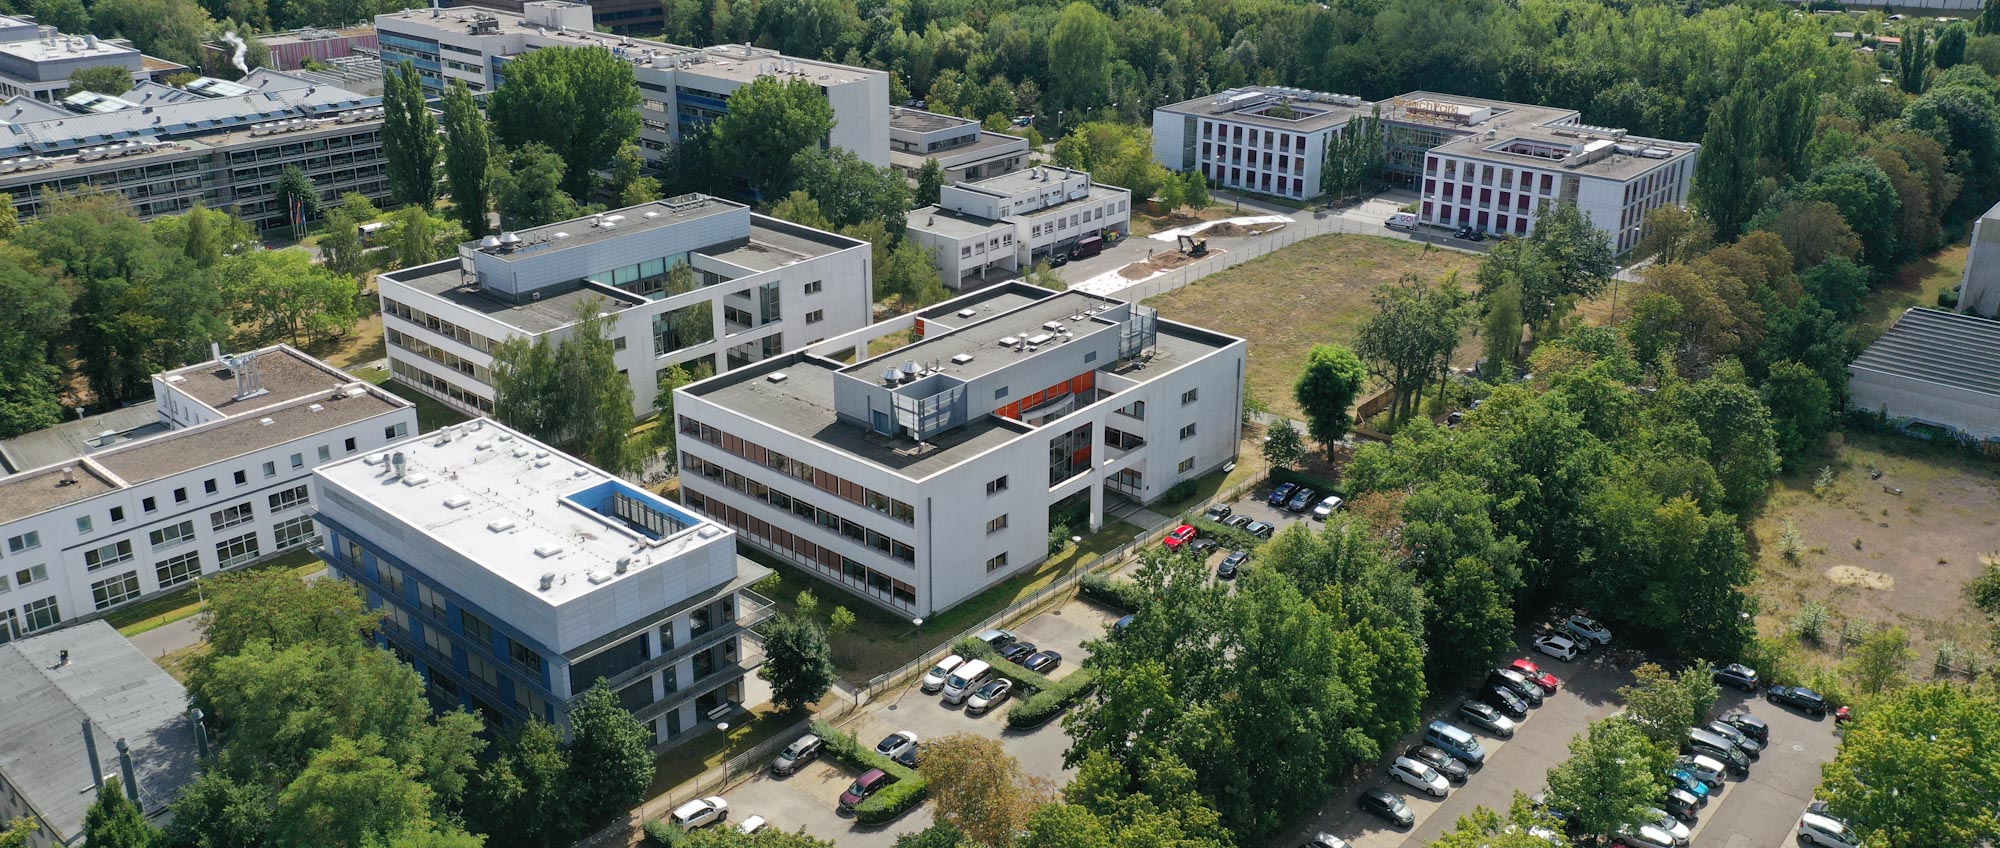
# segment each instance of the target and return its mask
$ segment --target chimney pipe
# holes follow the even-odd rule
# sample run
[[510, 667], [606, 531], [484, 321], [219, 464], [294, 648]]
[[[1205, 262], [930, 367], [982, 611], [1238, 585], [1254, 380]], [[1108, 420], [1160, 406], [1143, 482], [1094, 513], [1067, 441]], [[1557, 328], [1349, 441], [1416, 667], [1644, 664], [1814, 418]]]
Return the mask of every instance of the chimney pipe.
[[121, 771], [123, 778], [125, 792], [129, 799], [135, 803], [139, 802], [139, 796], [133, 759], [125, 739], [121, 737], [116, 740], [115, 745], [119, 753]]
[[[69, 664], [70, 655], [68, 649], [63, 649], [59, 651], [59, 657], [58, 668], [65, 667]], [[69, 471], [66, 467], [65, 472]]]
[[94, 787], [101, 787], [103, 782], [103, 775], [94, 735], [93, 722], [87, 718], [81, 721], [82, 734], [87, 757], [90, 767]]

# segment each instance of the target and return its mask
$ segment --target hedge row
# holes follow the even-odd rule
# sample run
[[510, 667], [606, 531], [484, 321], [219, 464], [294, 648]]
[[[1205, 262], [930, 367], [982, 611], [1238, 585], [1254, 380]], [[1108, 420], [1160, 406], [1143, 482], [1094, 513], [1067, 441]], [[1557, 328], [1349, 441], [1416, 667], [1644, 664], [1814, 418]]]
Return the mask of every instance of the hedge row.
[[837, 761], [857, 770], [880, 769], [896, 779], [856, 807], [854, 812], [857, 823], [867, 825], [882, 824], [894, 820], [920, 804], [927, 796], [927, 781], [920, 772], [906, 767], [862, 744], [853, 734], [837, 730], [823, 722], [815, 721], [811, 731], [825, 742], [825, 752]]
[[1122, 612], [1135, 612], [1143, 606], [1143, 590], [1130, 581], [1116, 580], [1107, 575], [1094, 573], [1084, 576], [1079, 583], [1079, 593], [1089, 599]]
[[1007, 722], [1010, 727], [1020, 729], [1034, 727], [1044, 723], [1093, 690], [1095, 682], [1095, 669], [1086, 667], [1077, 670], [1061, 681], [1054, 682], [1051, 686], [1017, 702], [1007, 715]]
[[1199, 518], [1192, 518], [1187, 523], [1199, 529], [1201, 538], [1213, 539], [1225, 549], [1249, 551], [1265, 543], [1266, 539], [1251, 534], [1238, 527], [1232, 527], [1221, 523]]

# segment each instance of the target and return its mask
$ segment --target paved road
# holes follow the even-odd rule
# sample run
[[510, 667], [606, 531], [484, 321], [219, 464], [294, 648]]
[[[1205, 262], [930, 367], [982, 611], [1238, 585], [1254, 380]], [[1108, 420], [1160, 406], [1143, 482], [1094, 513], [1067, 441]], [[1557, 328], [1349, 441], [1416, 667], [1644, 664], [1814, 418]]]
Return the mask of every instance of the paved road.
[[1820, 778], [1821, 766], [1833, 758], [1839, 742], [1832, 718], [1816, 719], [1732, 690], [1725, 690], [1715, 714], [1744, 707], [1771, 725], [1771, 744], [1745, 780], [1730, 782], [1720, 797], [1711, 801], [1691, 839], [1691, 848], [1789, 848], [1795, 844], [1792, 828], [1812, 797]]

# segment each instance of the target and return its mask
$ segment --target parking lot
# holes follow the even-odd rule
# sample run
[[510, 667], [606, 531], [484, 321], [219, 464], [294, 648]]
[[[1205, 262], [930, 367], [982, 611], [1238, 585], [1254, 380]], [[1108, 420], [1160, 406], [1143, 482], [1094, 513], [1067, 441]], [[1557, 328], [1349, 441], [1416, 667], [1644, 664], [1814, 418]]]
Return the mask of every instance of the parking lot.
[[[851, 847], [888, 848], [899, 835], [923, 830], [933, 822], [931, 807], [927, 804], [886, 825], [868, 828], [837, 812], [838, 797], [857, 775], [852, 770], [823, 757], [788, 777], [778, 778], [766, 771], [724, 794], [736, 822], [750, 815], [762, 815], [775, 827], [791, 831], [803, 826], [810, 833]], [[870, 747], [895, 731], [910, 731], [926, 742], [966, 731], [999, 739], [1004, 749], [1018, 760], [1026, 772], [1064, 784], [1070, 778], [1061, 761], [1069, 741], [1058, 720], [1026, 731], [1008, 729], [1005, 717], [1011, 701], [984, 715], [966, 715], [963, 705], [946, 704], [938, 694], [924, 694], [914, 680], [906, 689], [890, 691], [840, 726]], [[1117, 615], [1086, 601], [1074, 599], [1011, 628], [1021, 639], [1060, 653], [1064, 660], [1050, 676], [1058, 679], [1076, 670], [1087, 655], [1081, 643], [1102, 635]]]
[[[1267, 481], [1235, 500], [1227, 502], [1232, 509], [1231, 517], [1245, 516], [1274, 526], [1273, 536], [1282, 532], [1292, 524], [1303, 521], [1315, 528], [1321, 525], [1312, 519], [1310, 511], [1295, 513], [1283, 508], [1269, 505], [1267, 499], [1275, 486]], [[1224, 545], [1211, 551], [1204, 559], [1212, 573], [1230, 549]], [[1130, 579], [1140, 565], [1136, 559], [1114, 572], [1112, 576], [1119, 579]], [[1201, 504], [1195, 513], [1198, 517], [1210, 505]], [[1255, 568], [1257, 563], [1254, 554], [1247, 568]], [[1312, 499], [1316, 505], [1319, 496]], [[1180, 523], [1177, 516], [1174, 523]]]

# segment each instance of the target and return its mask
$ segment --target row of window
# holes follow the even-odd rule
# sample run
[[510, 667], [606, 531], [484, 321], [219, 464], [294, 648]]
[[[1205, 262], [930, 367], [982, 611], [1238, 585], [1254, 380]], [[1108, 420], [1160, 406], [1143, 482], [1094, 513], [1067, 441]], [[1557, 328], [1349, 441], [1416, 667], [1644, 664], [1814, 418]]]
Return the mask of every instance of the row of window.
[[1046, 233], [1055, 233], [1066, 229], [1086, 227], [1094, 221], [1100, 221], [1105, 218], [1107, 213], [1125, 212], [1127, 201], [1121, 199], [1114, 204], [1107, 203], [1105, 206], [1055, 218], [1052, 222], [1031, 225], [1031, 237], [1038, 237]]
[[1305, 183], [1302, 177], [1276, 177], [1267, 172], [1259, 173], [1252, 169], [1246, 181], [1245, 169], [1238, 167], [1228, 167], [1221, 163], [1201, 165], [1201, 169], [1211, 185], [1248, 189], [1270, 194], [1293, 197], [1305, 197]]
[[[409, 631], [406, 608], [411, 586], [416, 589], [421, 608], [441, 625], [449, 620], [447, 603], [442, 593], [418, 580], [409, 577], [403, 569], [382, 558], [375, 558], [375, 579], [385, 595], [396, 601], [390, 605], [392, 616], [404, 615], [398, 622]], [[544, 661], [540, 653], [508, 636], [507, 641], [509, 659], [516, 668], [533, 675], [538, 681], [543, 679]], [[489, 652], [498, 650], [491, 638], [492, 626], [461, 608], [461, 629], [470, 638], [483, 640]], [[345, 560], [355, 571], [365, 571], [366, 556], [364, 547], [352, 539], [346, 539], [341, 547]]]
[[813, 569], [824, 577], [869, 595], [906, 611], [916, 610], [916, 597], [913, 586], [768, 523], [684, 484], [682, 490], [684, 503], [732, 527], [745, 537], [797, 563]]
[[390, 364], [393, 374], [402, 381], [435, 394], [445, 396], [463, 406], [476, 408], [490, 414], [494, 409], [492, 400], [470, 392], [455, 384], [399, 360], [391, 359]]
[[911, 545], [780, 491], [697, 457], [683, 453], [681, 464], [684, 477], [694, 475], [723, 484], [733, 490], [830, 531], [835, 532], [906, 563], [914, 563], [914, 549]]
[[385, 332], [387, 343], [432, 361], [484, 383], [492, 383], [490, 370], [485, 366], [391, 328]]
[[1201, 124], [1201, 138], [1205, 140], [1220, 139], [1225, 142], [1243, 146], [1253, 147], [1261, 145], [1264, 149], [1271, 149], [1275, 140], [1278, 150], [1291, 150], [1295, 148], [1301, 152], [1305, 151], [1308, 138], [1303, 134], [1249, 128], [1246, 136], [1246, 128], [1241, 125], [1226, 125], [1204, 119]]
[[821, 490], [863, 506], [905, 524], [914, 524], [914, 508], [907, 503], [818, 469], [804, 462], [765, 448], [683, 415], [679, 420], [679, 432], [812, 485]]
[[498, 344], [495, 340], [397, 301], [384, 298], [383, 303], [383, 312], [422, 327], [434, 333], [453, 339], [478, 351], [491, 354]]

